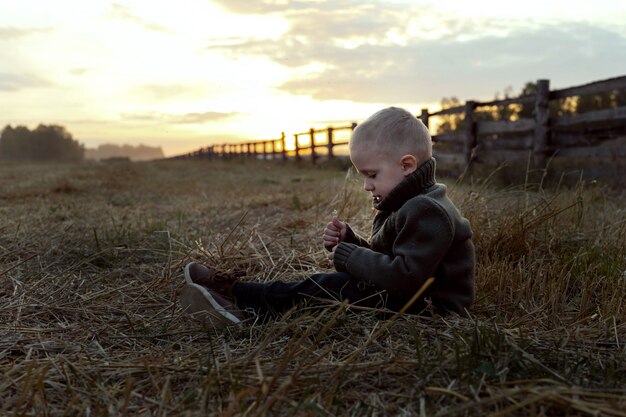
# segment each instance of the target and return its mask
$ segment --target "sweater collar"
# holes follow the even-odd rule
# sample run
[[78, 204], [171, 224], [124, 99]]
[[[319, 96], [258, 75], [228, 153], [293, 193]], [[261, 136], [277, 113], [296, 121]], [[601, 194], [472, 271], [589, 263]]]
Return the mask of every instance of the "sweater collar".
[[384, 200], [373, 206], [378, 210], [388, 212], [395, 211], [401, 207], [406, 201], [435, 184], [435, 173], [436, 163], [433, 157], [419, 167], [415, 171], [404, 178], [396, 187], [392, 189]]

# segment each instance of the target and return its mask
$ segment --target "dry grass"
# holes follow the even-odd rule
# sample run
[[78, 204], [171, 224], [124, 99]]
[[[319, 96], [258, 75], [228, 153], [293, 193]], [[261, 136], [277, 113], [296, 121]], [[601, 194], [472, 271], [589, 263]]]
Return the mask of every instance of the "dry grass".
[[386, 320], [371, 312], [355, 313], [339, 302], [317, 309], [303, 307], [269, 323], [250, 322], [217, 334], [182, 315], [176, 299], [182, 284], [182, 266], [191, 259], [208, 262], [227, 270], [245, 270], [249, 280], [298, 279], [327, 268], [319, 234], [333, 209], [366, 234], [373, 214], [358, 182], [341, 171], [280, 164], [230, 161], [57, 165], [1, 165], [0, 175], [0, 414], [17, 416], [38, 415], [186, 415], [236, 416], [295, 415], [317, 416], [508, 415], [626, 415], [626, 228], [625, 195], [597, 185], [541, 192], [528, 185], [497, 190], [486, 182], [451, 184], [451, 196], [473, 223], [478, 259], [478, 298], [470, 319], [401, 317]]

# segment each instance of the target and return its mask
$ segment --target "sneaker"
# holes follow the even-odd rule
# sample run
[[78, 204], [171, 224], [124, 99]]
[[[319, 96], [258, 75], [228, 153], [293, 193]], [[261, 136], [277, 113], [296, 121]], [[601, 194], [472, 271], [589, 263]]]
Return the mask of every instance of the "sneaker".
[[243, 275], [240, 273], [226, 273], [218, 271], [213, 268], [192, 261], [185, 266], [184, 271], [185, 280], [187, 284], [196, 284], [211, 290], [216, 291], [233, 299], [233, 294], [232, 290], [233, 286], [238, 280], [238, 276]]
[[192, 283], [184, 286], [181, 294], [180, 303], [184, 311], [193, 317], [217, 329], [232, 325], [239, 324], [244, 318], [243, 312], [231, 301], [226, 297], [215, 291], [210, 290], [198, 284]]

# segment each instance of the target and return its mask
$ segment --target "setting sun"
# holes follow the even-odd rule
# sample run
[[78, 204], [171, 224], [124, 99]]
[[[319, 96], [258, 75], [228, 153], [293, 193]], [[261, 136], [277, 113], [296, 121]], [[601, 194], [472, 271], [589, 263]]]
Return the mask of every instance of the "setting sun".
[[620, 2], [605, 0], [591, 7], [585, 2], [525, 5], [512, 12], [489, 2], [418, 2], [375, 2], [346, 6], [328, 1], [244, 2], [190, 0], [183, 5], [162, 1], [83, 2], [71, 0], [53, 2], [0, 0], [0, 124], [9, 125], [61, 124], [89, 148], [104, 143], [146, 144], [162, 147], [168, 156], [216, 143], [228, 143], [279, 138], [283, 131], [289, 139], [307, 129], [357, 122], [383, 106], [400, 105], [418, 114], [423, 107], [438, 108], [441, 98], [487, 99], [511, 85], [516, 91], [528, 81], [550, 76], [562, 87], [620, 74], [626, 62], [626, 31], [621, 23], [626, 19], [626, 6]]

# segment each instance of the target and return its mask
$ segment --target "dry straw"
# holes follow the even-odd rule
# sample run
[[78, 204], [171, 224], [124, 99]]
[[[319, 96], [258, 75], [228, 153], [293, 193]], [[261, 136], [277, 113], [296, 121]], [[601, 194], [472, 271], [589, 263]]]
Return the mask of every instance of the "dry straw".
[[483, 181], [466, 181], [451, 186], [451, 196], [473, 223], [478, 260], [477, 301], [468, 318], [391, 315], [357, 309], [340, 301], [301, 306], [265, 324], [250, 318], [244, 325], [218, 332], [203, 328], [182, 313], [176, 301], [182, 284], [182, 265], [191, 260], [207, 262], [225, 270], [244, 272], [247, 280], [300, 279], [328, 267], [321, 243], [321, 231], [333, 210], [366, 235], [373, 214], [357, 179], [341, 171], [270, 163], [212, 161], [130, 164], [0, 165], [0, 414], [18, 416], [106, 415], [315, 416], [393, 416], [626, 415], [626, 317], [624, 303], [626, 292], [626, 228], [625, 195], [598, 185], [579, 184], [578, 188], [541, 189], [531, 184], [502, 188]]

